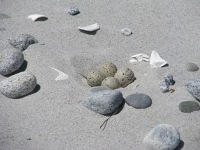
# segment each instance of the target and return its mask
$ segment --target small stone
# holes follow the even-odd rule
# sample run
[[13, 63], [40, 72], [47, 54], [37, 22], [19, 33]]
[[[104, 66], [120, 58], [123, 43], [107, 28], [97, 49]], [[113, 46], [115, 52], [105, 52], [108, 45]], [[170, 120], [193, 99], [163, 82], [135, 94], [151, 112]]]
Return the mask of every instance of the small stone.
[[71, 15], [76, 15], [80, 13], [78, 8], [73, 6], [72, 6], [68, 9], [68, 13]]
[[118, 79], [119, 82], [121, 87], [123, 88], [127, 86], [132, 83], [135, 79], [134, 73], [131, 69], [127, 68], [121, 68], [120, 70], [119, 68], [114, 76], [117, 80]]
[[6, 14], [2, 13], [0, 13], [0, 19], [3, 19], [12, 18]]
[[0, 74], [3, 75], [8, 75], [12, 73], [20, 68], [24, 61], [24, 56], [22, 52], [18, 50], [14, 49], [5, 49], [0, 51]]
[[127, 96], [125, 99], [126, 103], [131, 106], [137, 109], [144, 109], [150, 107], [152, 104], [152, 99], [147, 95], [139, 93], [135, 93], [137, 94], [132, 94]]
[[35, 77], [35, 76], [30, 73], [24, 72], [22, 72], [7, 78], [0, 82], [0, 90], [2, 94], [9, 98], [19, 98], [28, 94], [32, 92], [36, 86], [37, 85], [37, 81]]
[[9, 44], [13, 46], [13, 47], [22, 51], [26, 50], [27, 49], [29, 45], [38, 43], [38, 40], [34, 37], [30, 35], [26, 34], [22, 34], [13, 39], [9, 39]]
[[168, 75], [161, 80], [160, 84], [160, 88], [161, 92], [165, 93], [169, 91], [170, 90], [169, 87], [170, 85], [174, 85], [175, 83], [174, 79], [173, 81], [173, 76], [170, 74]]
[[188, 92], [195, 98], [199, 101], [200, 101], [200, 79], [192, 79], [194, 80], [190, 80], [187, 84], [186, 82], [186, 85], [185, 85]]
[[179, 110], [184, 113], [190, 113], [194, 111], [199, 111], [200, 109], [200, 107], [198, 103], [194, 101], [183, 101], [185, 102], [181, 102], [179, 105]]
[[106, 86], [110, 88], [111, 89], [116, 89], [120, 87], [120, 83], [119, 83], [118, 79], [117, 79], [113, 77], [108, 77], [103, 80], [101, 85], [104, 86]]
[[126, 36], [130, 36], [132, 33], [131, 29], [127, 28], [123, 28], [122, 30], [121, 28], [121, 33]]
[[0, 27], [0, 31], [5, 31], [6, 29], [2, 27]]
[[95, 86], [97, 87], [92, 87], [90, 90], [91, 93], [95, 93], [106, 90], [111, 90], [109, 87], [105, 86]]
[[144, 139], [144, 143], [147, 148], [147, 149], [152, 150], [173, 150], [179, 145], [180, 141], [180, 137], [179, 133], [173, 126], [166, 124], [160, 124], [153, 128]]
[[89, 109], [97, 113], [104, 115], [109, 115], [115, 113], [124, 103], [125, 102], [121, 92], [117, 90], [105, 90], [92, 94], [88, 99], [83, 102], [83, 106], [84, 106]]
[[187, 71], [194, 72], [199, 70], [199, 67], [195, 64], [190, 62], [188, 63], [187, 63], [185, 67]]

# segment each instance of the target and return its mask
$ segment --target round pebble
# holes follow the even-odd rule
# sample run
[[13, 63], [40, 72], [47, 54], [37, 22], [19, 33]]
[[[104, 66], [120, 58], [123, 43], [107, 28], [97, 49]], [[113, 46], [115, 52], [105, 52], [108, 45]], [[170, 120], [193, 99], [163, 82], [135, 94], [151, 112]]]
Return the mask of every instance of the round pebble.
[[150, 107], [152, 104], [152, 99], [147, 95], [139, 93], [135, 93], [137, 94], [132, 94], [127, 96], [125, 99], [126, 103], [131, 106], [137, 109], [144, 109]]
[[144, 143], [147, 148], [147, 149], [152, 150], [173, 150], [179, 145], [180, 141], [180, 135], [178, 131], [172, 125], [166, 124], [159, 124], [150, 131], [144, 139]]
[[0, 74], [3, 75], [8, 75], [12, 73], [20, 68], [24, 61], [24, 56], [22, 52], [18, 50], [14, 49], [5, 49], [0, 51]]
[[76, 15], [80, 13], [78, 8], [73, 6], [72, 6], [68, 9], [68, 13], [71, 15]]
[[184, 113], [190, 113], [194, 111], [199, 111], [200, 110], [200, 106], [197, 102], [193, 101], [183, 101], [185, 102], [181, 102], [179, 105], [179, 110]]
[[108, 77], [103, 80], [101, 85], [104, 86], [106, 86], [110, 88], [111, 89], [116, 89], [120, 87], [120, 83], [119, 82], [116, 78], [112, 77]]
[[35, 76], [30, 73], [24, 72], [22, 72], [7, 78], [0, 82], [0, 89], [1, 93], [7, 97], [12, 98], [19, 98], [28, 94], [33, 91], [37, 84], [37, 80], [36, 80]]
[[195, 64], [190, 62], [188, 63], [187, 63], [185, 67], [187, 71], [194, 72], [199, 70], [199, 67]]
[[127, 28], [123, 28], [122, 30], [121, 28], [121, 33], [126, 36], [130, 36], [132, 33], [131, 29]]

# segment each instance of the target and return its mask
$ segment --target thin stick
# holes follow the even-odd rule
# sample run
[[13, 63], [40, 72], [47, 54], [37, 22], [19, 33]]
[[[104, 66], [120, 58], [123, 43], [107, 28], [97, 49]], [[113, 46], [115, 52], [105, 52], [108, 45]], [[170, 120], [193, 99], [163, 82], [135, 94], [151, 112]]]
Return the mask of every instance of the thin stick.
[[[103, 127], [103, 129], [102, 130], [104, 130], [107, 124], [108, 121], [113, 115], [117, 114], [118, 111], [120, 110], [117, 110], [103, 122], [103, 124], [100, 126], [100, 130]], [[103, 126], [104, 126], [104, 127]]]

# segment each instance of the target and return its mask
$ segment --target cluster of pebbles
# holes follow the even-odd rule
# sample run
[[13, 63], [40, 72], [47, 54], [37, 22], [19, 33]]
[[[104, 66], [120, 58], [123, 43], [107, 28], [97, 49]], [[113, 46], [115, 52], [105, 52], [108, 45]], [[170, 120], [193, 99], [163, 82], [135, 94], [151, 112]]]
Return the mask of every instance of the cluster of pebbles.
[[116, 89], [120, 87], [124, 88], [125, 87], [132, 83], [135, 79], [134, 73], [131, 69], [127, 68], [116, 69], [118, 68], [112, 63], [110, 61], [99, 66], [97, 70], [91, 72], [86, 76], [87, 84], [92, 87], [97, 86], [106, 86], [112, 89]]
[[[4, 76], [11, 76], [7, 78], [0, 82], [0, 92], [4, 95], [9, 98], [19, 98], [29, 94], [34, 90], [37, 84], [37, 81], [35, 76], [31, 73], [26, 72], [22, 72], [15, 74], [16, 71], [20, 69], [24, 62], [24, 58], [23, 51], [28, 48], [29, 45], [33, 44], [38, 43], [37, 39], [34, 37], [30, 35], [26, 34], [22, 34], [13, 39], [9, 39], [9, 42], [14, 48], [5, 49], [0, 51], [0, 74]], [[10, 75], [13, 74], [15, 75]]]

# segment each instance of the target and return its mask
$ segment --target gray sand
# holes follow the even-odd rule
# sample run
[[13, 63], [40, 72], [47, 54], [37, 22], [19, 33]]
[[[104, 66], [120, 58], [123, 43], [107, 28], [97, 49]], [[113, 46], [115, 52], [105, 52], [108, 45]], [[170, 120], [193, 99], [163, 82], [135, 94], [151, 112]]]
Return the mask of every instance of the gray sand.
[[[7, 29], [3, 32], [0, 31], [0, 50], [10, 46], [7, 39], [23, 34], [29, 34], [38, 39], [39, 43], [29, 46], [24, 52], [25, 60], [28, 62], [26, 70], [31, 72], [35, 75], [40, 86], [40, 90], [34, 94], [15, 100], [7, 98], [0, 94], [0, 150], [99, 150], [104, 149], [109, 150], [113, 149], [120, 150], [146, 150], [142, 140], [152, 128], [161, 123], [172, 125], [180, 131], [181, 140], [185, 142], [182, 150], [198, 150], [200, 146], [199, 140], [200, 138], [200, 111], [193, 112], [190, 114], [186, 114], [179, 111], [178, 106], [181, 101], [195, 100], [186, 90], [184, 85], [186, 81], [199, 76], [199, 72], [192, 73], [185, 70], [184, 66], [186, 62], [195, 62], [199, 67], [200, 47], [200, 30], [199, 26], [200, 22], [200, 4], [198, 0], [193, 0], [189, 1], [183, 0], [174, 1], [170, 0], [163, 1], [157, 0], [125, 0], [127, 1], [115, 0], [106, 1], [100, 0], [89, 0], [85, 1], [75, 0], [71, 1], [67, 0], [42, 0], [38, 1], [28, 0], [0, 0], [0, 11], [11, 17], [6, 19], [0, 19], [0, 26]], [[132, 69], [137, 77], [136, 81], [125, 88], [120, 90], [125, 97], [130, 94], [137, 92], [143, 93], [149, 95], [153, 100], [152, 106], [144, 110], [138, 110], [126, 105], [122, 111], [110, 119], [104, 132], [99, 127], [107, 117], [95, 113], [82, 106], [81, 102], [89, 96], [89, 92], [90, 87], [83, 82], [81, 77], [78, 73], [85, 74], [103, 61], [112, 61], [118, 68], [125, 67]], [[160, 55], [164, 59], [170, 63], [168, 67], [157, 69], [152, 69], [149, 64], [144, 62], [132, 64], [128, 62], [131, 56], [138, 53], [143, 53], [150, 55], [152, 50], [156, 50]], [[176, 82], [174, 93], [161, 93], [159, 89], [159, 83], [160, 79], [171, 72]], [[76, 27], [89, 25], [97, 22], [100, 26], [100, 30], [97, 31], [95, 35], [90, 35], [80, 32]], [[48, 20], [43, 22], [34, 22], [28, 19], [27, 16], [35, 13], [47, 15]], [[59, 74], [48, 67], [53, 67], [69, 75], [69, 79], [62, 81], [55, 81], [55, 77]], [[67, 9], [72, 5], [78, 7], [81, 13], [73, 17], [67, 13]], [[131, 28], [133, 33], [131, 36], [125, 36], [120, 33], [120, 29], [125, 27]], [[0, 76], [0, 81], [6, 77]], [[138, 83], [139, 87], [135, 88]]]

